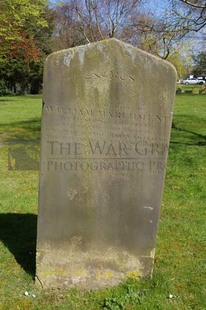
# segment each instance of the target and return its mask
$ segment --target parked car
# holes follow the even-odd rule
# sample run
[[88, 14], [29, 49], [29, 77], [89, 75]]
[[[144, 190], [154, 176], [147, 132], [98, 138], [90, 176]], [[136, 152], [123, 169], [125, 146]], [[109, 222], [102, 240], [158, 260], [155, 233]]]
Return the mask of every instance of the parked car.
[[199, 84], [199, 80], [196, 78], [188, 78], [185, 80], [183, 80], [183, 84], [190, 85], [195, 85]]
[[205, 84], [205, 80], [204, 79], [199, 77], [200, 78], [188, 78], [185, 80], [183, 80], [183, 84], [190, 85]]
[[206, 82], [206, 78], [204, 77], [197, 77], [197, 78], [199, 82], [198, 84], [205, 84]]

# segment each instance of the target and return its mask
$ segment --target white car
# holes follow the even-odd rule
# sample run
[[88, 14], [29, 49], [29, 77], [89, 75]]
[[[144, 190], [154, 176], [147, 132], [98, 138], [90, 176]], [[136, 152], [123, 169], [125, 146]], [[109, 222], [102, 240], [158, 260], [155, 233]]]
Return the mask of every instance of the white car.
[[194, 85], [199, 84], [199, 80], [196, 78], [188, 78], [185, 80], [183, 80], [183, 84], [190, 85]]
[[189, 78], [185, 80], [183, 80], [183, 84], [190, 85], [205, 84], [205, 80], [200, 79], [196, 78]]
[[198, 84], [205, 84], [206, 83], [205, 78], [206, 77], [197, 77], [197, 78], [199, 82]]

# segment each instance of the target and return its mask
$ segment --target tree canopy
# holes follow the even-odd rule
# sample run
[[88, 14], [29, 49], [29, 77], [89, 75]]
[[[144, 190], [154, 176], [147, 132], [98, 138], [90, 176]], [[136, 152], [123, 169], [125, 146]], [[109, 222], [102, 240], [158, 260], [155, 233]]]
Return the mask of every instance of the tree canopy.
[[[187, 44], [187, 36], [192, 32], [200, 32], [203, 40], [205, 39], [206, 13], [206, 5], [205, 0], [165, 0], [163, 7], [156, 15], [153, 11], [154, 5], [153, 0], [73, 0], [62, 0], [51, 3], [47, 0], [0, 0], [0, 95], [2, 88], [17, 92], [32, 92], [37, 94], [41, 89], [44, 58], [53, 51], [76, 46], [108, 38], [115, 37], [140, 48], [159, 57], [170, 60], [176, 67], [180, 76], [187, 71], [184, 63], [185, 55], [181, 56], [181, 52]], [[204, 51], [195, 57], [196, 67], [198, 63], [197, 59], [205, 56]]]
[[201, 75], [206, 76], [206, 51], [203, 51], [201, 52], [197, 55], [194, 57], [195, 65], [194, 70], [194, 74], [198, 76]]
[[[0, 38], [6, 40], [13, 40], [11, 41], [21, 40], [21, 33], [22, 29], [28, 29], [27, 25], [35, 27], [46, 27], [49, 25], [45, 19], [45, 9], [47, 4], [47, 0], [33, 0], [35, 1], [27, 0], [0, 0]], [[35, 36], [35, 33], [30, 33], [31, 36]]]
[[[4, 81], [4, 87], [16, 92], [18, 83], [20, 92], [34, 91], [38, 92], [41, 86], [43, 58], [46, 51], [52, 52], [51, 51], [48, 46], [49, 44], [48, 40], [49, 32], [51, 36], [51, 24], [49, 23], [47, 1], [45, 0], [0, 0], [0, 38], [1, 42], [0, 49], [0, 63], [1, 69], [0, 73], [1, 85]], [[34, 83], [32, 77], [40, 75], [36, 82], [36, 87], [32, 86]], [[46, 42], [47, 39], [47, 46], [45, 46]]]
[[196, 31], [196, 32], [201, 30], [202, 29], [206, 26], [206, 4], [205, 0], [172, 0], [172, 9], [174, 20], [178, 29], [185, 32]]

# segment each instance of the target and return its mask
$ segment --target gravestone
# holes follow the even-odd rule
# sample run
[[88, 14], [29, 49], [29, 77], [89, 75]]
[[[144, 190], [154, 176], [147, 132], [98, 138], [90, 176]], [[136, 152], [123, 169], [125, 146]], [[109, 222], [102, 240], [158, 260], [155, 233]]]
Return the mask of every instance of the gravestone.
[[44, 76], [40, 184], [37, 242], [37, 251], [36, 282], [43, 287], [54, 287], [63, 286], [93, 289], [117, 284], [128, 277], [138, 278], [152, 275], [157, 229], [169, 142], [172, 117], [172, 109], [176, 85], [176, 74], [174, 68], [168, 63], [138, 49], [114, 39], [110, 39], [91, 44], [57, 52], [50, 55], [46, 61]]
[[199, 88], [196, 86], [192, 88], [192, 94], [199, 94]]
[[202, 94], [206, 93], [206, 84], [203, 84], [202, 87], [202, 92], [200, 93], [204, 93]]

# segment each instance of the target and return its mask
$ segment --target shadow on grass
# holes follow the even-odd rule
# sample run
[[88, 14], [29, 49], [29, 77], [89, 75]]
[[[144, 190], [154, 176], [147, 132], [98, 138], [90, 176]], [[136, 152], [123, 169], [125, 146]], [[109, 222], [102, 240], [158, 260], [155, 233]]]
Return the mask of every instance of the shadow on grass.
[[0, 97], [0, 103], [3, 102], [8, 102], [15, 101], [15, 97], [13, 100], [11, 97]]
[[206, 143], [206, 135], [203, 135], [193, 131], [184, 129], [182, 128], [177, 127], [173, 122], [172, 127], [172, 128], [176, 130], [184, 133], [184, 132], [195, 136], [196, 138], [196, 140], [201, 139], [203, 139], [203, 141], [197, 141], [197, 145], [198, 144]]
[[14, 256], [18, 264], [29, 274], [34, 278], [35, 276], [35, 264], [36, 242], [37, 220], [37, 216], [33, 214], [20, 214], [8, 213], [6, 214], [0, 214], [0, 239], [9, 250]]
[[41, 118], [35, 118], [28, 120], [24, 121], [12, 122], [12, 121], [8, 123], [3, 123], [5, 124], [0, 125], [0, 127], [3, 127], [1, 128], [8, 126], [16, 128], [22, 128], [31, 130], [31, 129], [36, 131], [40, 131], [41, 127]]
[[[179, 115], [178, 117], [176, 116], [172, 123], [172, 133], [170, 142], [176, 144], [194, 145], [199, 146], [205, 146], [206, 144], [206, 135], [199, 133], [198, 134], [198, 129], [200, 129], [204, 128], [205, 120], [204, 118], [194, 117], [196, 116], [191, 116]], [[194, 128], [194, 130], [189, 129], [184, 127], [188, 127], [188, 124], [193, 124], [192, 128]], [[174, 136], [176, 133], [176, 137]]]
[[34, 118], [27, 121], [12, 122], [6, 123], [0, 125], [0, 131], [3, 132], [8, 132], [7, 134], [8, 138], [5, 138], [5, 143], [15, 139], [16, 140], [40, 140], [41, 124], [41, 119], [39, 118]]

